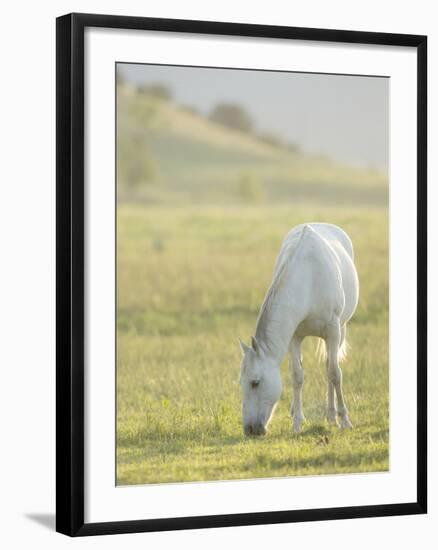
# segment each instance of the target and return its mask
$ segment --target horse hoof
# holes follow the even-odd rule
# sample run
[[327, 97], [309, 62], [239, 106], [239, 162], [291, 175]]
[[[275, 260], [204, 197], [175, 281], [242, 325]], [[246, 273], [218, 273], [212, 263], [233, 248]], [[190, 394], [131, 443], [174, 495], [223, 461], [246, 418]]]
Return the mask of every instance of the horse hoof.
[[343, 429], [352, 429], [353, 427], [348, 417], [342, 417], [340, 423], [340, 428]]
[[293, 425], [293, 432], [296, 433], [300, 433], [301, 431], [301, 427], [302, 423], [304, 420], [304, 418], [302, 418], [300, 419], [294, 420]]
[[328, 424], [332, 425], [337, 427], [338, 425], [338, 424], [336, 413], [336, 412], [333, 414], [329, 413], [327, 416], [327, 420]]

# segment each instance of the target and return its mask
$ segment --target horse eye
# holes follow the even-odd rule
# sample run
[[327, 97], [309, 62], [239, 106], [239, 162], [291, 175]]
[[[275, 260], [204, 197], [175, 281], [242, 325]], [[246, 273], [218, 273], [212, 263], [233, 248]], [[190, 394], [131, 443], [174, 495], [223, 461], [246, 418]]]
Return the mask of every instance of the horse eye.
[[253, 389], [258, 387], [260, 383], [260, 380], [252, 380], [251, 382], [251, 386]]

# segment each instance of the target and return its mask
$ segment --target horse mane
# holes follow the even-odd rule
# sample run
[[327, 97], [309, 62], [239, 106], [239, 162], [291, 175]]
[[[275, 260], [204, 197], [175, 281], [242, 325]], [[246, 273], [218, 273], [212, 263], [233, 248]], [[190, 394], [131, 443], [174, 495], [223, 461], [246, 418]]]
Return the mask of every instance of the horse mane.
[[296, 238], [288, 242], [284, 242], [279, 255], [274, 269], [274, 273], [271, 284], [267, 292], [263, 302], [258, 316], [256, 325], [255, 336], [258, 341], [264, 343], [269, 349], [271, 342], [268, 327], [268, 318], [270, 323], [275, 322], [281, 322], [274, 319], [269, 319], [269, 314], [273, 306], [276, 302], [275, 299], [290, 266], [294, 255], [303, 236], [308, 226], [304, 226], [302, 230], [297, 234]]

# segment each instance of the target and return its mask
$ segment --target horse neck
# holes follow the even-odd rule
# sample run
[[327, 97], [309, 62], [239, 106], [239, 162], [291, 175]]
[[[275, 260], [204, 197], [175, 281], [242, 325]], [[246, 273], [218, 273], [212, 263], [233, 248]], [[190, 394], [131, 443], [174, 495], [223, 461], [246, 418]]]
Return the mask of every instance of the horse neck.
[[289, 347], [290, 341], [299, 323], [298, 316], [293, 313], [291, 309], [291, 302], [287, 287], [289, 285], [283, 285], [270, 299], [270, 303], [262, 305], [262, 310], [257, 323], [256, 332], [256, 339], [266, 354], [280, 364]]

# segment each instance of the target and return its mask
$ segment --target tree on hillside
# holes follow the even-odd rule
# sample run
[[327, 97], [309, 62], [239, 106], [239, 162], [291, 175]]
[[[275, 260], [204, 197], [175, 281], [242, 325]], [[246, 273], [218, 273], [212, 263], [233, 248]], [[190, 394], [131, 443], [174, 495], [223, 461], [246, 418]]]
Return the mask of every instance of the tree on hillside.
[[118, 178], [130, 189], [134, 189], [146, 183], [150, 183], [156, 181], [158, 174], [158, 167], [156, 162], [150, 153], [141, 132], [131, 131], [120, 140], [118, 146]]
[[300, 153], [300, 148], [298, 144], [294, 142], [288, 142], [284, 140], [281, 136], [275, 134], [269, 133], [259, 134], [257, 137], [263, 142], [275, 147], [291, 152], [296, 153]]
[[289, 142], [287, 145], [287, 149], [292, 152], [297, 153], [299, 153], [301, 149], [300, 148], [299, 144], [294, 142]]
[[226, 103], [219, 103], [213, 110], [210, 116], [211, 120], [224, 126], [243, 132], [250, 133], [253, 128], [253, 122], [250, 116], [244, 108], [238, 104]]
[[279, 136], [275, 134], [271, 133], [264, 133], [266, 134], [262, 134], [258, 135], [258, 137], [262, 142], [267, 143], [267, 144], [277, 148], [285, 148], [285, 143], [283, 139]]
[[239, 176], [237, 182], [237, 192], [240, 197], [246, 202], [253, 203], [258, 203], [263, 201], [265, 197], [265, 191], [264, 187], [263, 182], [254, 172], [248, 170], [244, 170]]
[[146, 85], [140, 85], [138, 88], [138, 92], [144, 94], [149, 95], [156, 98], [162, 99], [168, 101], [172, 99], [172, 93], [169, 87], [163, 84], [157, 83], [156, 84]]

